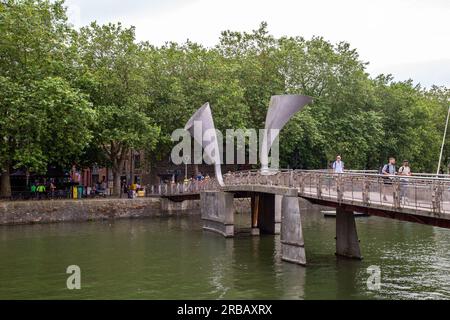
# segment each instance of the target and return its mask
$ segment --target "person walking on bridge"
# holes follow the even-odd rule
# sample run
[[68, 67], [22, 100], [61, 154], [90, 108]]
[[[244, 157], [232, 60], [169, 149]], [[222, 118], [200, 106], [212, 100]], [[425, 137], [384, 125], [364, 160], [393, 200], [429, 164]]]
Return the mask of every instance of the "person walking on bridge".
[[407, 193], [408, 181], [407, 177], [412, 175], [408, 160], [404, 160], [402, 165], [399, 169], [398, 174], [401, 176], [406, 176], [402, 178], [400, 178], [400, 200], [405, 202], [405, 203], [409, 201], [406, 195]]
[[344, 163], [341, 159], [341, 156], [337, 154], [336, 161], [333, 162], [332, 167], [334, 173], [344, 173]]
[[[396, 160], [394, 157], [390, 157], [389, 160], [388, 164], [385, 164], [382, 169], [381, 172], [384, 176], [388, 176], [384, 181], [384, 185], [392, 185], [392, 182], [389, 176], [394, 176], [396, 173], [396, 167], [395, 162], [396, 164]], [[383, 200], [387, 202], [387, 198], [385, 192], [383, 195]]]
[[408, 160], [404, 160], [402, 165], [399, 169], [398, 174], [404, 176], [411, 176], [412, 174], [411, 169], [409, 165], [409, 161]]
[[395, 175], [396, 173], [396, 160], [394, 157], [390, 157], [389, 160], [388, 164], [385, 164], [382, 169], [382, 174], [385, 175]]

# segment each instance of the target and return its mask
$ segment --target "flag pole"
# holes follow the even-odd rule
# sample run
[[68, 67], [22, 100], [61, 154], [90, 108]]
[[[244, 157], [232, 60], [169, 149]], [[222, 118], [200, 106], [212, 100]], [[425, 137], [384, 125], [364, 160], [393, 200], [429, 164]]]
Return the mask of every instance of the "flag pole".
[[443, 153], [444, 146], [445, 142], [446, 135], [449, 121], [450, 113], [450, 105], [448, 108], [448, 112], [446, 122], [443, 138], [441, 148], [439, 160], [437, 171], [436, 175], [438, 176], [440, 171], [441, 164]]

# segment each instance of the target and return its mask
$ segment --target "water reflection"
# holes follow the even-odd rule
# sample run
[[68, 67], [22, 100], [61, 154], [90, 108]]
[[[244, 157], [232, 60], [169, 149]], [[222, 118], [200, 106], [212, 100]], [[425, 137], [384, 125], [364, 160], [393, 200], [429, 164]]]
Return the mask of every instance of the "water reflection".
[[[225, 239], [219, 235], [201, 230], [201, 218], [197, 215], [80, 223], [4, 227], [0, 228], [0, 298], [19, 299], [53, 298], [62, 299], [245, 299], [388, 299], [450, 299], [450, 230], [373, 217], [357, 219], [357, 228], [364, 260], [359, 261], [335, 258], [335, 219], [324, 219], [316, 208], [302, 210], [305, 244], [308, 264], [306, 268], [281, 261], [280, 236], [261, 235], [255, 238], [243, 232], [233, 239]], [[82, 270], [82, 291], [70, 291], [65, 288], [66, 266], [78, 264]], [[369, 265], [380, 265], [382, 282], [381, 291], [369, 291], [366, 284], [368, 274], [366, 270]], [[249, 219], [240, 212], [241, 224], [246, 227]]]
[[275, 268], [274, 267], [277, 282], [276, 285], [281, 293], [280, 299], [304, 299], [305, 293], [304, 294], [306, 271], [307, 273], [307, 268], [297, 265], [283, 262], [281, 259], [281, 245], [280, 236], [278, 235], [273, 237], [274, 243], [274, 250], [273, 261]]

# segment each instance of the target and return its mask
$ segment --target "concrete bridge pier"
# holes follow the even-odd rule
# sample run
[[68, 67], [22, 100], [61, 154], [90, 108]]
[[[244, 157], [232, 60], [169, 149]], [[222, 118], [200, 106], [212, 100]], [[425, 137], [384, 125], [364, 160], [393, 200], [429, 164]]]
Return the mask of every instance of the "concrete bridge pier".
[[281, 208], [282, 196], [273, 194], [261, 193], [256, 193], [251, 197], [252, 211], [252, 235], [259, 235], [260, 233], [273, 234], [280, 234], [281, 230]]
[[160, 208], [163, 213], [170, 214], [179, 211], [184, 210], [197, 209], [198, 205], [189, 198], [175, 198], [175, 199], [168, 197], [163, 197], [161, 198], [160, 199]]
[[200, 193], [201, 212], [201, 216], [203, 223], [203, 229], [206, 230], [218, 233], [226, 237], [234, 237], [234, 195], [235, 194], [221, 191], [205, 191]]
[[302, 265], [306, 265], [306, 259], [301, 219], [299, 203], [297, 196], [283, 196], [281, 202], [281, 215], [282, 213], [281, 222], [281, 244], [282, 260]]
[[176, 211], [177, 209], [177, 204], [173, 201], [167, 198], [161, 198], [160, 201], [160, 208], [162, 212], [169, 212]]
[[345, 208], [338, 206], [336, 209], [336, 255], [354, 259], [362, 259], [356, 227], [355, 219], [353, 211], [346, 210]]
[[252, 236], [256, 236], [260, 235], [260, 230], [258, 225], [259, 215], [259, 211], [260, 197], [258, 193], [251, 195], [251, 234]]

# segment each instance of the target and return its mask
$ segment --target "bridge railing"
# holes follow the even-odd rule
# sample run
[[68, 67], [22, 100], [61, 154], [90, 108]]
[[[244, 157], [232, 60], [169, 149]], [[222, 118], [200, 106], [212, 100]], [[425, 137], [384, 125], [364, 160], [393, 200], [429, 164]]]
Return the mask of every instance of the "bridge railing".
[[404, 208], [409, 209], [431, 211], [437, 214], [444, 213], [450, 213], [450, 179], [444, 175], [436, 176], [432, 175], [408, 176], [385, 176], [374, 173], [356, 172], [347, 172], [343, 174], [336, 174], [327, 170], [316, 170], [312, 171], [302, 170], [283, 170], [267, 175], [263, 175], [258, 171], [243, 171], [232, 173], [225, 177], [225, 185], [249, 185], [253, 184], [290, 187], [297, 188], [300, 196], [331, 201], [352, 203], [357, 205], [368, 206], [376, 205], [396, 209]]
[[185, 182], [181, 182], [175, 183], [176, 182], [165, 183], [156, 185], [152, 185], [147, 189], [147, 196], [164, 195], [194, 194], [196, 194], [202, 191], [213, 190], [219, 189], [219, 186], [215, 178], [209, 178], [200, 181], [196, 180], [190, 180]]
[[[349, 203], [364, 206], [380, 206], [384, 208], [401, 209], [408, 209], [430, 211], [438, 215], [450, 213], [450, 178], [441, 176], [385, 176], [374, 173], [350, 172], [339, 174], [324, 170], [286, 170], [274, 171], [269, 174], [263, 174], [258, 170], [249, 170], [224, 174], [224, 181], [226, 186], [241, 185], [261, 185], [297, 188], [300, 196], [304, 197], [341, 203]], [[190, 181], [186, 183], [156, 185], [151, 188], [151, 194], [168, 195], [195, 193], [207, 190], [219, 190], [220, 188], [215, 179], [210, 179], [201, 181]]]

